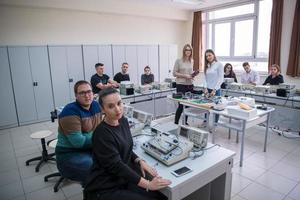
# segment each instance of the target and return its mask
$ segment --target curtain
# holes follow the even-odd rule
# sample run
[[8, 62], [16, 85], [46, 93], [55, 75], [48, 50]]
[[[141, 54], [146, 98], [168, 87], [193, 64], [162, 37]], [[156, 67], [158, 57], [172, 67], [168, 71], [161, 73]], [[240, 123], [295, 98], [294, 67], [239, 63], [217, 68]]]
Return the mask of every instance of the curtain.
[[282, 26], [283, 6], [283, 0], [273, 0], [273, 4], [271, 18], [270, 37], [269, 50], [268, 67], [268, 71], [270, 71], [270, 69], [273, 64], [277, 64], [280, 65], [280, 60], [281, 40]]
[[290, 46], [288, 63], [287, 70], [286, 74], [295, 77], [300, 77], [300, 0], [297, 0], [295, 9], [293, 25], [291, 40]]
[[201, 66], [201, 62], [202, 44], [202, 12], [200, 11], [196, 12], [194, 12], [193, 21], [192, 40], [193, 54], [194, 64], [193, 69], [196, 70], [202, 69]]

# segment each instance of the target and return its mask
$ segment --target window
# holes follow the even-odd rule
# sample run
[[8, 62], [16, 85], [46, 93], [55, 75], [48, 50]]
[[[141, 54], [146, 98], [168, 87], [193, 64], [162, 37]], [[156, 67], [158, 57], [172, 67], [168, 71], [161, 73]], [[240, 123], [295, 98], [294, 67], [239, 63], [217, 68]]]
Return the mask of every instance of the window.
[[203, 11], [203, 29], [205, 38], [203, 38], [203, 50], [210, 48], [214, 50], [219, 61], [223, 63], [232, 63], [235, 71], [243, 71], [242, 63], [246, 61], [251, 64], [252, 69], [262, 72], [268, 72], [267, 64], [268, 60], [269, 43], [271, 16], [272, 0], [256, 0], [252, 2], [214, 10]]

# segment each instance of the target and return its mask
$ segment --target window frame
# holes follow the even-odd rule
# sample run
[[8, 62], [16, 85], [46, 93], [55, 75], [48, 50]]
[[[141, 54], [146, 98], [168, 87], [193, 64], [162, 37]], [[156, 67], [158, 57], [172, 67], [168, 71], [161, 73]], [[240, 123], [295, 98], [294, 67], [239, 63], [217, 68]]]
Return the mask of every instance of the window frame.
[[[258, 36], [259, 2], [262, 0], [252, 0], [254, 1], [249, 1], [225, 6], [212, 9], [203, 10], [203, 14], [205, 15], [205, 20], [201, 21], [205, 26], [205, 31], [206, 39], [205, 37], [206, 48], [215, 49], [215, 25], [223, 23], [230, 23], [230, 49], [229, 56], [218, 56], [218, 59], [222, 61], [232, 61], [241, 62], [245, 61], [252, 62], [268, 62], [268, 57], [257, 57], [257, 48]], [[247, 20], [253, 20], [253, 32], [252, 49], [251, 56], [234, 56], [235, 40], [235, 23], [238, 22], [244, 21]], [[250, 4], [254, 4], [254, 12], [245, 14], [227, 17], [214, 19], [209, 19], [209, 12], [234, 7], [245, 5], [249, 5]], [[211, 30], [211, 37], [209, 34], [209, 29], [210, 23], [212, 27]], [[211, 47], [208, 45], [211, 39]]]

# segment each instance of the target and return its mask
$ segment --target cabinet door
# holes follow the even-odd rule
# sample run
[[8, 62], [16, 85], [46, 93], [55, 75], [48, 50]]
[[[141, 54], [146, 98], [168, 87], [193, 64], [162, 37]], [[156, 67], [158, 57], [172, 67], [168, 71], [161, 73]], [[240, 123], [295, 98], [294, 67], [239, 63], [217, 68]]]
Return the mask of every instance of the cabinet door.
[[5, 47], [0, 47], [0, 97], [1, 101], [0, 108], [1, 111], [0, 116], [0, 129], [8, 127], [17, 126], [17, 117], [13, 92], [12, 82], [10, 72], [8, 59], [7, 48]]
[[169, 50], [168, 45], [160, 45], [159, 48], [159, 72], [160, 76], [159, 77], [159, 81], [162, 82], [164, 81], [167, 76], [168, 78], [169, 70]]
[[98, 48], [98, 54], [99, 62], [104, 64], [104, 73], [108, 75], [109, 77], [113, 79], [113, 73], [112, 56], [112, 49], [111, 45], [99, 45]]
[[55, 107], [59, 107], [64, 106], [70, 102], [70, 89], [68, 75], [67, 67], [67, 63], [66, 48], [62, 46], [49, 46], [48, 49], [50, 62], [50, 66], [52, 82]]
[[134, 45], [127, 45], [125, 49], [125, 59], [126, 61], [129, 65], [129, 73], [131, 82], [135, 83], [133, 84], [138, 84], [140, 82], [138, 77], [137, 56], [137, 47]]
[[91, 76], [96, 73], [95, 66], [95, 64], [99, 62], [98, 51], [98, 46], [96, 45], [83, 45], [83, 54], [84, 70], [84, 74], [85, 80], [90, 82]]
[[75, 100], [74, 90], [74, 86], [76, 82], [80, 80], [84, 80], [83, 69], [82, 51], [81, 46], [66, 46], [67, 54], [67, 68], [68, 74], [69, 88], [71, 101], [74, 100]]
[[14, 90], [17, 109], [19, 124], [23, 124], [38, 120], [37, 119], [37, 113], [36, 109], [33, 85], [32, 74], [30, 67], [29, 56], [27, 47], [9, 47], [9, 56], [12, 75], [13, 85]]
[[29, 47], [29, 56], [31, 69], [33, 80], [36, 83], [34, 87], [35, 100], [36, 104], [37, 112], [37, 116], [38, 120], [44, 120], [49, 119], [50, 113], [54, 109], [53, 100], [53, 96], [52, 92], [50, 72], [49, 65], [47, 47], [45, 46], [38, 46], [36, 47]]
[[[125, 46], [121, 45], [113, 45], [112, 48], [113, 56], [112, 54], [113, 58], [113, 71], [114, 75], [121, 71], [121, 67], [123, 62], [126, 62], [125, 57]], [[129, 64], [130, 66], [130, 63]]]
[[[141, 75], [144, 74], [144, 67], [148, 65], [149, 65], [148, 52], [148, 46], [144, 45], [140, 46], [138, 46], [137, 49], [137, 54], [138, 62], [137, 66], [138, 74], [138, 82], [140, 86], [141, 84]], [[152, 70], [152, 66], [150, 66], [151, 68]]]
[[158, 49], [158, 45], [149, 45], [148, 48], [148, 64], [151, 68], [151, 70], [154, 75], [154, 79], [155, 81], [159, 81], [159, 64]]

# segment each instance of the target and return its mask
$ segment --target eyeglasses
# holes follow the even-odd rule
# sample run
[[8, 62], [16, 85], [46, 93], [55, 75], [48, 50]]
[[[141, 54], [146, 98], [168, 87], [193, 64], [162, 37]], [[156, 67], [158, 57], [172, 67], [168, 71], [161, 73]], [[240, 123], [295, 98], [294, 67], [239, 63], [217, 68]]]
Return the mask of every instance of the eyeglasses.
[[193, 51], [190, 49], [185, 49], [185, 51]]
[[88, 91], [83, 91], [76, 93], [80, 96], [84, 96], [88, 94], [88, 95], [92, 94], [92, 90], [86, 90]]

